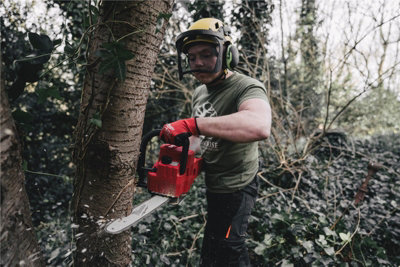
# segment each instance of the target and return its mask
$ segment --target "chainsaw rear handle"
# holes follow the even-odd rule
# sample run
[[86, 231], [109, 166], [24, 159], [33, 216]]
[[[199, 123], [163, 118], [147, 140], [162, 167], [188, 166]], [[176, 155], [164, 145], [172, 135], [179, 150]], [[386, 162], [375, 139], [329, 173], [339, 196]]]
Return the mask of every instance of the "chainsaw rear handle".
[[[145, 168], [146, 150], [148, 142], [154, 137], [160, 135], [161, 129], [156, 129], [149, 132], [143, 136], [140, 147], [140, 153], [138, 161], [137, 169], [139, 177], [138, 186], [141, 187], [147, 187], [147, 185], [145, 181], [146, 175], [146, 171], [152, 170], [153, 169]], [[180, 162], [180, 167], [179, 172], [181, 176], [185, 173], [186, 169], [187, 162], [190, 142], [189, 141], [189, 136], [185, 138], [184, 138], [182, 143], [182, 152]]]

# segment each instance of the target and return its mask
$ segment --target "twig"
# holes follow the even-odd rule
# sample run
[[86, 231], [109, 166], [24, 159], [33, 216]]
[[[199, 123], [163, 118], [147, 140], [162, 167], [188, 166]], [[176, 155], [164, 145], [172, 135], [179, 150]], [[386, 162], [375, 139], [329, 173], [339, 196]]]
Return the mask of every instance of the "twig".
[[64, 178], [68, 176], [62, 175], [57, 175], [48, 173], [38, 172], [27, 170], [25, 170], [25, 172], [33, 174], [42, 175], [55, 177], [62, 178]]
[[206, 223], [206, 220], [203, 225], [196, 235], [193, 241], [190, 249], [188, 250], [189, 254], [187, 260], [186, 267], [190, 266], [189, 265], [189, 261], [192, 255], [192, 253], [195, 249], [194, 248], [196, 242], [199, 237], [201, 232], [202, 232], [205, 227]]
[[190, 215], [179, 219], [178, 222], [179, 222], [193, 218], [197, 217], [201, 214], [192, 214], [194, 215]]
[[192, 255], [192, 253], [195, 249], [194, 248], [196, 242], [199, 237], [201, 232], [202, 232], [206, 225], [207, 221], [205, 217], [205, 214], [202, 207], [201, 208], [202, 212], [204, 221], [204, 223], [201, 228], [197, 233], [192, 243], [191, 247], [188, 251], [189, 254], [188, 255], [186, 266], [187, 267], [189, 266], [189, 261]]
[[[291, 201], [292, 204], [295, 196], [295, 194], [298, 189], [302, 176], [302, 172], [300, 172], [299, 175], [298, 179], [297, 179], [295, 187], [293, 189]], [[288, 213], [289, 211], [290, 213], [292, 205], [289, 205]]]
[[107, 214], [108, 214], [111, 209], [115, 204], [120, 197], [121, 195], [125, 190], [127, 188], [133, 184], [134, 180], [135, 179], [131, 179], [124, 187], [124, 188], [121, 189], [117, 196], [114, 200], [110, 206], [106, 211], [104, 215], [105, 218]]

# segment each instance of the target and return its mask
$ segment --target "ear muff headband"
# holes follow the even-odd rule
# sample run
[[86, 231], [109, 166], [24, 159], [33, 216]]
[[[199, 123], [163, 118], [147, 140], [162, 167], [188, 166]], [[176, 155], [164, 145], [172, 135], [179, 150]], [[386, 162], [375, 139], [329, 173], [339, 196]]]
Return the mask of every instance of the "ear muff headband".
[[239, 54], [237, 48], [233, 45], [229, 44], [227, 48], [226, 47], [225, 57], [225, 61], [224, 59], [227, 68], [231, 70], [232, 70], [238, 65], [239, 59]]

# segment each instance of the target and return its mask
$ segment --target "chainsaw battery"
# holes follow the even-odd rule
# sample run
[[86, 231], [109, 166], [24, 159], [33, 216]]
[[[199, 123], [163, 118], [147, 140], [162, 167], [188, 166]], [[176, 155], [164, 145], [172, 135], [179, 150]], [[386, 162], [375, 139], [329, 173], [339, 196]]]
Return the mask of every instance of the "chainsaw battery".
[[153, 193], [171, 197], [179, 197], [183, 194], [187, 193], [195, 179], [198, 175], [201, 169], [202, 158], [196, 158], [193, 150], [189, 150], [187, 155], [186, 168], [184, 173], [180, 175], [180, 164], [182, 156], [182, 148], [171, 144], [161, 144], [158, 161], [154, 165], [152, 171], [148, 171], [147, 176], [147, 187], [150, 192]]

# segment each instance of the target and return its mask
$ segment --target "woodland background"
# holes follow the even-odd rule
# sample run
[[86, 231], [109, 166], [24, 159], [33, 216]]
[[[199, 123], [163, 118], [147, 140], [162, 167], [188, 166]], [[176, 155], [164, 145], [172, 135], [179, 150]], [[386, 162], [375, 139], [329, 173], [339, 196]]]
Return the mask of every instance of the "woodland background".
[[[163, 41], [152, 78], [142, 133], [161, 127], [164, 123], [190, 116], [190, 98], [196, 83], [191, 77], [178, 81], [174, 43], [175, 37], [194, 21], [204, 17], [216, 17], [231, 25], [235, 42], [241, 55], [238, 71], [260, 79], [267, 88], [273, 112], [273, 132], [270, 140], [260, 143], [261, 183], [260, 194], [248, 228], [250, 253], [253, 266], [400, 266], [400, 228], [400, 60], [400, 4], [395, 1], [320, 1], [310, 0], [284, 1], [276, 0], [254, 1], [182, 1], [176, 0], [171, 13], [159, 15], [159, 21], [168, 21]], [[71, 154], [76, 130], [87, 61], [87, 53], [90, 34], [101, 12], [97, 1], [4, 1], [0, 4], [2, 76], [22, 146], [22, 166], [25, 173], [25, 184], [30, 204], [34, 231], [42, 251], [45, 264], [51, 266], [71, 266], [76, 248], [75, 242], [81, 235], [72, 221], [70, 209], [75, 169]], [[200, 176], [180, 207], [166, 207], [132, 229], [132, 266], [197, 266], [205, 220], [205, 186]], [[131, 55], [118, 45], [116, 57], [99, 53], [104, 71], [125, 64]], [[381, 166], [369, 182], [364, 201], [354, 204], [355, 196], [367, 173], [368, 165], [373, 161]], [[134, 195], [134, 204], [150, 196], [139, 188]], [[102, 118], [95, 113], [90, 122], [97, 127], [102, 128]], [[123, 81], [126, 73], [120, 71], [118, 78]], [[2, 244], [2, 257], [8, 249]], [[29, 66], [20, 62], [31, 62]]]

